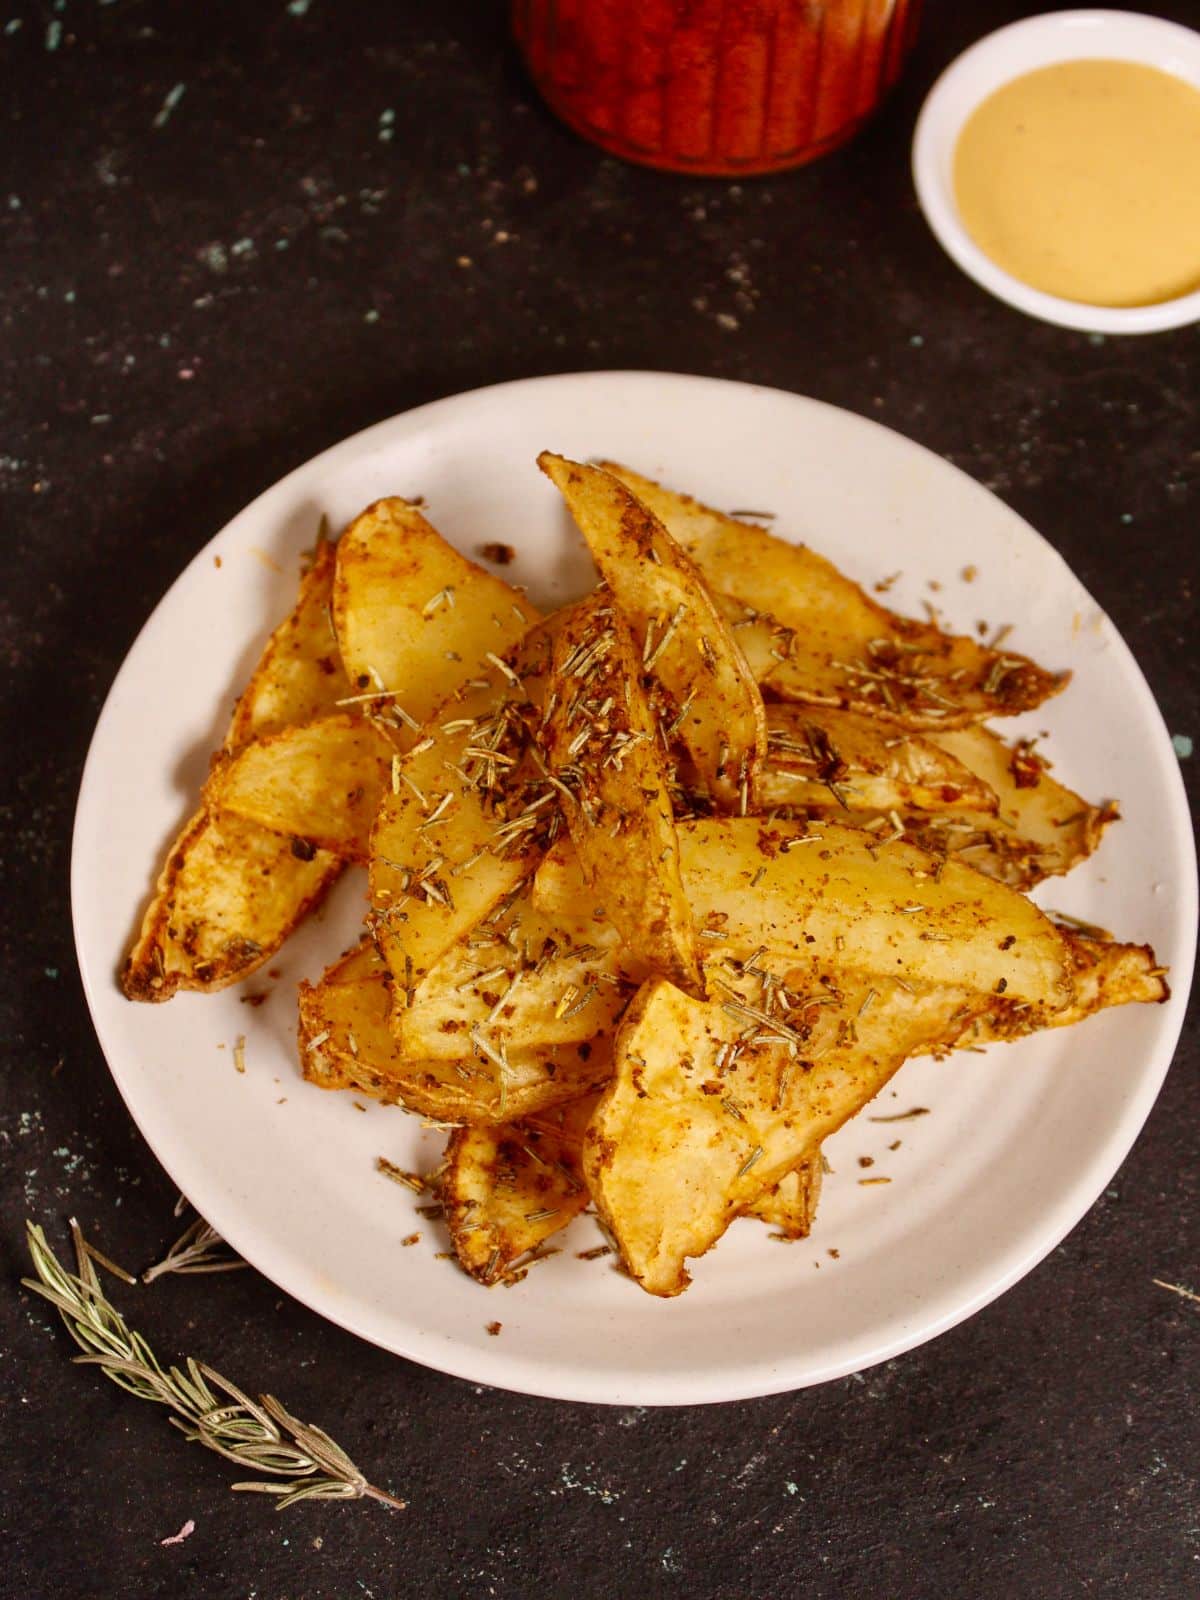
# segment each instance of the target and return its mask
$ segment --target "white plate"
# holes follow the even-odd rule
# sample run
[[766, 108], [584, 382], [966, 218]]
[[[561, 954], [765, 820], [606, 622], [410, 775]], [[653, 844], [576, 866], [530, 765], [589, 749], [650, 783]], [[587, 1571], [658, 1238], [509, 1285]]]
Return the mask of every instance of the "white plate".
[[[100, 719], [80, 789], [71, 886], [79, 959], [100, 1042], [133, 1117], [171, 1177], [229, 1242], [280, 1287], [342, 1326], [418, 1362], [483, 1383], [570, 1400], [651, 1404], [721, 1401], [816, 1384], [893, 1356], [958, 1323], [1031, 1269], [1084, 1214], [1114, 1173], [1151, 1107], [1176, 1042], [1194, 949], [1196, 890], [1191, 834], [1175, 757], [1146, 683], [1118, 634], [1049, 545], [991, 494], [929, 452], [855, 415], [785, 393], [708, 379], [647, 373], [600, 373], [533, 380], [465, 394], [383, 422], [297, 469], [242, 512], [192, 562], [153, 614], [120, 671]], [[826, 1147], [833, 1166], [811, 1241], [780, 1246], [759, 1223], [741, 1222], [694, 1270], [694, 1286], [678, 1301], [653, 1301], [604, 1262], [576, 1258], [599, 1238], [586, 1218], [572, 1226], [565, 1249], [512, 1290], [485, 1291], [441, 1259], [439, 1227], [415, 1216], [416, 1197], [373, 1170], [379, 1153], [411, 1168], [434, 1164], [438, 1143], [410, 1116], [303, 1084], [294, 1062], [295, 984], [352, 941], [364, 906], [361, 873], [344, 882], [327, 911], [284, 948], [267, 1003], [245, 1006], [237, 989], [148, 1007], [123, 1000], [113, 979], [165, 845], [186, 812], [262, 638], [291, 604], [299, 556], [324, 512], [335, 527], [380, 494], [425, 495], [435, 524], [465, 551], [498, 539], [520, 552], [509, 574], [546, 605], [578, 593], [590, 570], [555, 492], [533, 464], [543, 446], [580, 456], [613, 455], [723, 507], [774, 510], [779, 531], [809, 540], [863, 582], [903, 569], [891, 599], [915, 612], [934, 578], [951, 623], [1016, 622], [1012, 646], [1077, 676], [1069, 692], [1023, 722], [1048, 731], [1060, 776], [1092, 798], [1119, 794], [1126, 818], [1093, 861], [1042, 897], [1050, 904], [1153, 945], [1174, 968], [1175, 999], [981, 1054], [907, 1064], [874, 1110], [885, 1113], [926, 1105], [933, 1114], [902, 1124], [853, 1123]], [[857, 1157], [869, 1155], [891, 1186], [859, 1187]], [[233, 1045], [244, 1034], [246, 1073], [234, 1071]]]
[[1037, 318], [1074, 329], [1121, 334], [1147, 333], [1200, 322], [1200, 290], [1146, 306], [1104, 307], [1072, 301], [1035, 289], [1009, 274], [979, 248], [959, 218], [953, 178], [954, 152], [964, 125], [979, 104], [1002, 85], [1023, 74], [1064, 61], [1085, 58], [1121, 59], [1159, 68], [1200, 90], [1200, 33], [1164, 19], [1129, 11], [1089, 10], [1051, 12], [1012, 23], [984, 37], [958, 57], [940, 76], [924, 102], [914, 133], [912, 165], [918, 200], [935, 237], [960, 268], [996, 297]]

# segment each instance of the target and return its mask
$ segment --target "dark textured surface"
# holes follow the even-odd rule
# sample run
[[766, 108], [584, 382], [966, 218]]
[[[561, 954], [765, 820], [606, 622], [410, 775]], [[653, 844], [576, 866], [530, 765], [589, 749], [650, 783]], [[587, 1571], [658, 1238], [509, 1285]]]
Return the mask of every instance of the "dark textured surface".
[[[1196, 329], [1123, 343], [1039, 326], [983, 296], [942, 257], [914, 206], [906, 164], [915, 107], [938, 69], [971, 39], [1024, 8], [935, 0], [902, 93], [859, 143], [805, 172], [737, 187], [658, 177], [602, 158], [543, 114], [511, 54], [500, 7], [474, 0], [165, 5], [159, 0], [12, 2], [0, 21], [1, 485], [9, 574], [0, 594], [4, 667], [2, 1260], [3, 1521], [0, 1590], [13, 1596], [704, 1595], [731, 1597], [1185, 1596], [1200, 1587], [1200, 1446], [1195, 1403], [1200, 1306], [1152, 1285], [1155, 1276], [1197, 1289], [1195, 1027], [1140, 1140], [1104, 1199], [1041, 1268], [964, 1327], [861, 1378], [763, 1402], [663, 1413], [554, 1405], [476, 1388], [396, 1361], [323, 1323], [252, 1274], [166, 1282], [137, 1301], [163, 1350], [199, 1352], [328, 1426], [411, 1510], [332, 1505], [288, 1511], [229, 1495], [224, 1465], [172, 1436], [162, 1415], [66, 1363], [67, 1341], [15, 1284], [27, 1213], [55, 1231], [74, 1209], [119, 1260], [148, 1262], [171, 1236], [173, 1191], [132, 1128], [98, 1053], [74, 971], [67, 902], [68, 833], [80, 767], [100, 701], [138, 626], [185, 561], [236, 509], [285, 470], [358, 427], [430, 398], [506, 377], [605, 365], [690, 370], [778, 384], [878, 417], [952, 459], [1008, 499], [1058, 546], [1133, 645], [1174, 733], [1198, 735], [1193, 564], [1200, 470]], [[189, 1517], [197, 1528], [184, 1544], [160, 1546]]]

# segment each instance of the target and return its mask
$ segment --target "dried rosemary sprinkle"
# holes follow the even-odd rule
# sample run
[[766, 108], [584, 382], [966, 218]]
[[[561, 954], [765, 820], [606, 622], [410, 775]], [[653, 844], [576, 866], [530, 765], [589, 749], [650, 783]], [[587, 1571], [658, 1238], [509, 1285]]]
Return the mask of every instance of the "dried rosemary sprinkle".
[[870, 1116], [867, 1120], [876, 1123], [891, 1123], [911, 1120], [929, 1114], [929, 1108], [918, 1106], [903, 1112], [878, 1116]]
[[764, 1151], [762, 1146], [756, 1146], [752, 1151], [740, 1168], [737, 1175], [739, 1178], [745, 1176], [754, 1166], [763, 1155]]
[[383, 1156], [378, 1156], [376, 1162], [376, 1170], [393, 1181], [417, 1193], [424, 1193], [429, 1186], [427, 1179], [418, 1174], [404, 1170]]
[[279, 1481], [240, 1481], [231, 1486], [236, 1491], [273, 1494], [279, 1511], [304, 1499], [374, 1499], [400, 1510], [406, 1503], [369, 1484], [347, 1454], [321, 1428], [298, 1421], [270, 1394], [255, 1400], [207, 1365], [188, 1357], [184, 1371], [174, 1365], [164, 1369], [144, 1338], [130, 1327], [104, 1294], [93, 1262], [94, 1253], [75, 1228], [77, 1271], [70, 1274], [52, 1253], [41, 1228], [27, 1221], [27, 1241], [37, 1278], [23, 1278], [22, 1284], [52, 1304], [83, 1354], [74, 1358], [77, 1363], [98, 1366], [108, 1379], [138, 1398], [164, 1405], [173, 1413], [169, 1419], [186, 1437], [248, 1469]]

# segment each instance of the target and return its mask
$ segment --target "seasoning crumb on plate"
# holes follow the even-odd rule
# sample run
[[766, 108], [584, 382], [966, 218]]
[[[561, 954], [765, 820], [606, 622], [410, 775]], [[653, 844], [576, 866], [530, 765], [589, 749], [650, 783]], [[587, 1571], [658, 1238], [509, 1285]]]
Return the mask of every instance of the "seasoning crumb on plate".
[[490, 541], [477, 547], [477, 553], [485, 560], [493, 564], [501, 566], [508, 566], [515, 558], [516, 552], [512, 546], [502, 542]]

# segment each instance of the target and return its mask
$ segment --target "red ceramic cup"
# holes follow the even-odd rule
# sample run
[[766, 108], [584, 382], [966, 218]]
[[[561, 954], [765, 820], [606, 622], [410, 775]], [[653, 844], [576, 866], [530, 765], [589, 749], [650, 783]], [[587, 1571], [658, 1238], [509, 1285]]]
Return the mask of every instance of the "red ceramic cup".
[[629, 160], [669, 170], [724, 176], [769, 172], [803, 164], [849, 139], [878, 107], [900, 73], [916, 33], [921, 0], [513, 0], [514, 31], [532, 75], [546, 101], [567, 124], [608, 151]]

